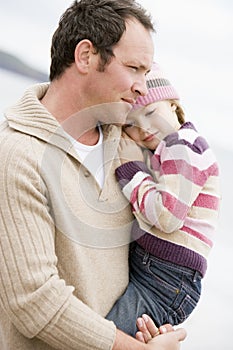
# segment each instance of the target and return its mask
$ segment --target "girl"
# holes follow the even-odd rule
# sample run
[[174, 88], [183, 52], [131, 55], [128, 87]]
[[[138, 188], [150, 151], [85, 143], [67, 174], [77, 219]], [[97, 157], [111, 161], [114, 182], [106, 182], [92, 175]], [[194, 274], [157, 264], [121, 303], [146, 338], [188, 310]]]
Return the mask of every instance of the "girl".
[[[185, 122], [183, 110], [179, 103], [179, 97], [175, 90], [164, 76], [158, 64], [154, 64], [152, 70], [147, 77], [148, 95], [138, 97], [135, 105], [129, 114], [124, 128], [129, 137], [145, 150], [147, 164], [140, 161], [126, 162], [116, 170], [116, 175], [124, 194], [131, 203], [133, 212], [136, 219], [132, 227], [132, 239], [130, 255], [130, 282], [124, 294], [116, 303], [107, 317], [114, 320], [117, 327], [132, 335], [136, 333], [136, 319], [144, 313], [150, 315], [158, 327], [166, 323], [176, 325], [183, 322], [191, 313], [199, 301], [201, 290], [201, 281], [206, 272], [208, 255], [213, 243], [213, 238], [217, 222], [219, 207], [219, 172], [215, 157], [206, 140], [198, 134], [197, 130], [191, 122]], [[130, 143], [126, 140], [126, 154]]]

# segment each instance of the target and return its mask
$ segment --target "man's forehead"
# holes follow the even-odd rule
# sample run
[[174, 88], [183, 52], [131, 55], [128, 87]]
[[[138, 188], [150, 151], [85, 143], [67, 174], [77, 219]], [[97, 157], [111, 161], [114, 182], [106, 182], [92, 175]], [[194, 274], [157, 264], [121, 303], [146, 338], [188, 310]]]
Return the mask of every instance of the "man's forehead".
[[119, 42], [123, 41], [122, 42], [127, 44], [128, 46], [131, 42], [131, 44], [139, 46], [148, 46], [148, 44], [153, 47], [153, 43], [152, 32], [143, 26], [139, 21], [135, 20], [129, 20], [127, 21], [126, 22], [126, 28]]

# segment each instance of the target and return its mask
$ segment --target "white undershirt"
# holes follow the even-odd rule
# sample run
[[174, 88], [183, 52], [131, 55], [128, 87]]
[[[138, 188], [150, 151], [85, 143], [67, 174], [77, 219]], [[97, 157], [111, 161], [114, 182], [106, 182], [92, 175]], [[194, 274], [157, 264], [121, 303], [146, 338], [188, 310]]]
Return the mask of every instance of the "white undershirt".
[[103, 187], [105, 175], [104, 174], [104, 163], [103, 140], [103, 134], [102, 130], [100, 126], [98, 126], [99, 132], [99, 138], [98, 143], [92, 146], [83, 144], [77, 141], [69, 135], [69, 139], [70, 138], [77, 153], [82, 162], [82, 163], [90, 172], [95, 178], [101, 188]]

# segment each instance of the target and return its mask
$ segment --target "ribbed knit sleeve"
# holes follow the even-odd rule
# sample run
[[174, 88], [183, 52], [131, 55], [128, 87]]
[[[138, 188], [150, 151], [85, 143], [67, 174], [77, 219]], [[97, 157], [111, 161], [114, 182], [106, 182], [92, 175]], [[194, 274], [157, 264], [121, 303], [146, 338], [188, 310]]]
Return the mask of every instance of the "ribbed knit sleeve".
[[116, 174], [117, 179], [122, 189], [126, 184], [128, 184], [129, 183], [136, 173], [140, 172], [140, 171], [145, 173], [149, 175], [150, 174], [148, 169], [147, 168], [145, 163], [144, 162], [136, 161], [132, 161], [124, 164], [117, 168], [115, 172]]
[[39, 170], [38, 155], [34, 154], [30, 141], [30, 136], [21, 135], [10, 137], [9, 132], [6, 137], [2, 133], [0, 161], [1, 166], [0, 179], [0, 290], [1, 304], [5, 312], [17, 330], [27, 338], [37, 337], [55, 349], [107, 350], [111, 349], [115, 336], [115, 325], [101, 317], [83, 303], [73, 294], [74, 288], [66, 284], [64, 280], [59, 277], [57, 266], [57, 258], [55, 252], [55, 226], [49, 208], [47, 189]]

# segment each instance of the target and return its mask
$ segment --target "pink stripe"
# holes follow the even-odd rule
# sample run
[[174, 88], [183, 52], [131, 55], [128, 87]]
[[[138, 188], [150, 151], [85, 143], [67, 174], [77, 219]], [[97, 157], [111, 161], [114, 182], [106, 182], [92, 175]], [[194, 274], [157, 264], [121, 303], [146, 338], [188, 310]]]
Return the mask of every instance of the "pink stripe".
[[140, 186], [140, 184], [134, 188], [132, 193], [131, 196], [130, 201], [132, 204], [133, 206], [136, 201], [137, 204], [137, 198], [138, 190]]
[[204, 171], [201, 171], [197, 168], [192, 166], [183, 160], [167, 160], [162, 164], [160, 169], [161, 175], [163, 175], [174, 174], [174, 175], [178, 174], [182, 175], [189, 180], [196, 184], [200, 186], [203, 186], [210, 175], [218, 175], [217, 172], [216, 165], [214, 164]]
[[131, 194], [130, 201], [136, 211], [139, 206], [140, 211], [143, 210], [144, 212], [144, 203], [145, 197], [147, 194], [149, 192], [155, 189], [154, 187], [149, 189], [149, 190], [144, 193], [143, 198], [140, 205], [138, 198], [138, 192], [141, 185], [145, 180], [150, 180], [151, 182], [152, 178], [149, 176], [145, 178], [141, 181], [141, 183], [136, 186], [133, 190]]
[[[147, 213], [146, 215], [146, 210], [145, 206], [146, 200], [147, 195], [152, 192], [155, 192], [156, 195], [156, 188], [154, 187], [152, 188], [151, 188], [143, 194], [142, 200], [140, 206], [140, 210], [142, 213], [143, 214], [148, 218]], [[151, 206], [151, 202], [149, 200], [149, 207]]]
[[181, 229], [181, 231], [183, 231], [199, 239], [205, 243], [209, 246], [211, 247], [213, 246], [213, 242], [210, 240], [205, 236], [199, 232], [196, 231], [186, 226], [183, 226]]
[[151, 190], [148, 191], [144, 194], [141, 202], [139, 208], [140, 212], [147, 217], [145, 210], [145, 197], [147, 196], [148, 192], [151, 192]]
[[159, 170], [161, 162], [160, 161], [160, 155], [158, 154], [154, 154], [151, 158], [151, 165], [154, 171], [155, 171]]
[[194, 201], [193, 206], [205, 208], [216, 210], [218, 210], [219, 206], [219, 198], [211, 195], [207, 194], [200, 193], [196, 200]]
[[166, 192], [162, 192], [162, 197], [163, 205], [177, 218], [181, 220], [183, 220], [187, 215], [189, 208], [188, 206], [181, 202], [170, 194]]

